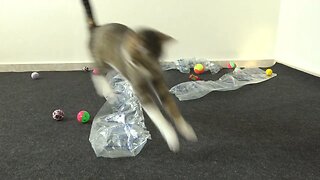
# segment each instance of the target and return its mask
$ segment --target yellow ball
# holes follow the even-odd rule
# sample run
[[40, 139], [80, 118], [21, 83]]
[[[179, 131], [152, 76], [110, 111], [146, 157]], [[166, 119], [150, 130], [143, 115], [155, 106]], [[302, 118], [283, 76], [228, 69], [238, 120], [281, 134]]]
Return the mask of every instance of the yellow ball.
[[201, 64], [196, 64], [194, 67], [194, 71], [196, 74], [200, 74], [204, 72], [204, 66]]
[[272, 69], [268, 69], [267, 68], [266, 73], [267, 76], [271, 76], [273, 72]]

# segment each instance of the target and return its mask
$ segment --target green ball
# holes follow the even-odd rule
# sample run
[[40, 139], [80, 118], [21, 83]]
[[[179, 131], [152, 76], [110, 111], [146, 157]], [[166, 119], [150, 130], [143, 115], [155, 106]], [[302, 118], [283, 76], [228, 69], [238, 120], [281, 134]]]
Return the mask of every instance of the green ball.
[[82, 123], [86, 123], [89, 122], [90, 118], [90, 114], [86, 111], [80, 111], [77, 116], [77, 118], [78, 122]]
[[229, 70], [230, 69], [236, 68], [236, 64], [232, 61], [230, 61], [227, 66], [228, 66]]

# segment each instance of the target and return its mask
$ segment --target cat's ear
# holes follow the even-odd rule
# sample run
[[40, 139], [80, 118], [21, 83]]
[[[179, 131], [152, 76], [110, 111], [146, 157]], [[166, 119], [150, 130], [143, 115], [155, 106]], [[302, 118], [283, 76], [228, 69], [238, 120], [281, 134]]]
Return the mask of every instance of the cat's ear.
[[165, 43], [166, 42], [174, 41], [176, 40], [172, 37], [159, 31], [156, 31], [156, 34], [161, 41], [161, 42]]

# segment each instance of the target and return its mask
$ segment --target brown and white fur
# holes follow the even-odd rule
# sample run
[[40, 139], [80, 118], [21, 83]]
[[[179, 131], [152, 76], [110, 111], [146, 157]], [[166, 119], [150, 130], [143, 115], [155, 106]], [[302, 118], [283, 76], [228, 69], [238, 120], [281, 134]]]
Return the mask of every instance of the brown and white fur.
[[183, 118], [174, 100], [170, 94], [166, 85], [159, 62], [159, 59], [162, 53], [162, 45], [173, 38], [158, 31], [150, 29], [142, 29], [135, 31], [122, 24], [112, 23], [101, 26], [97, 26], [93, 17], [90, 5], [89, 0], [83, 0], [82, 2], [85, 8], [87, 16], [87, 20], [90, 31], [90, 38], [89, 49], [99, 71], [103, 75], [97, 76], [93, 75], [92, 79], [98, 94], [105, 97], [107, 96], [112, 98], [113, 92], [110, 86], [107, 82], [103, 74], [109, 70], [114, 69], [121, 73], [130, 83], [136, 95], [139, 99], [144, 110], [159, 130], [166, 141], [169, 147], [173, 151], [179, 151], [179, 141], [176, 132], [172, 126], [165, 118], [157, 106], [156, 101], [159, 100], [169, 116], [173, 121], [180, 134], [188, 140], [193, 141], [197, 140], [196, 134], [190, 125]]

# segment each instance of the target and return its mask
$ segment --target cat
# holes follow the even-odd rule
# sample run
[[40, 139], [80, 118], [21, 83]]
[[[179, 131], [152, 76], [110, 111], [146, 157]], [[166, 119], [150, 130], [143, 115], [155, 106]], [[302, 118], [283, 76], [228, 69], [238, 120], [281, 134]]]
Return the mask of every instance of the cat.
[[95, 21], [89, 0], [81, 0], [86, 12], [86, 16], [90, 34], [89, 49], [97, 67], [101, 75], [92, 75], [92, 80], [98, 94], [111, 100], [114, 95], [111, 87], [103, 74], [113, 69], [119, 72], [122, 76], [126, 78], [131, 85], [143, 108], [146, 113], [150, 118], [158, 129], [166, 141], [170, 150], [176, 153], [179, 149], [179, 140], [176, 132], [172, 125], [164, 117], [156, 103], [158, 100], [174, 123], [179, 133], [186, 139], [190, 141], [197, 141], [197, 137], [193, 129], [183, 118], [177, 106], [166, 85], [159, 60], [163, 52], [163, 45], [167, 42], [173, 40], [173, 38], [156, 30], [149, 28], [143, 28], [135, 31], [122, 24], [116, 23], [111, 23], [104, 25], [98, 26]]

